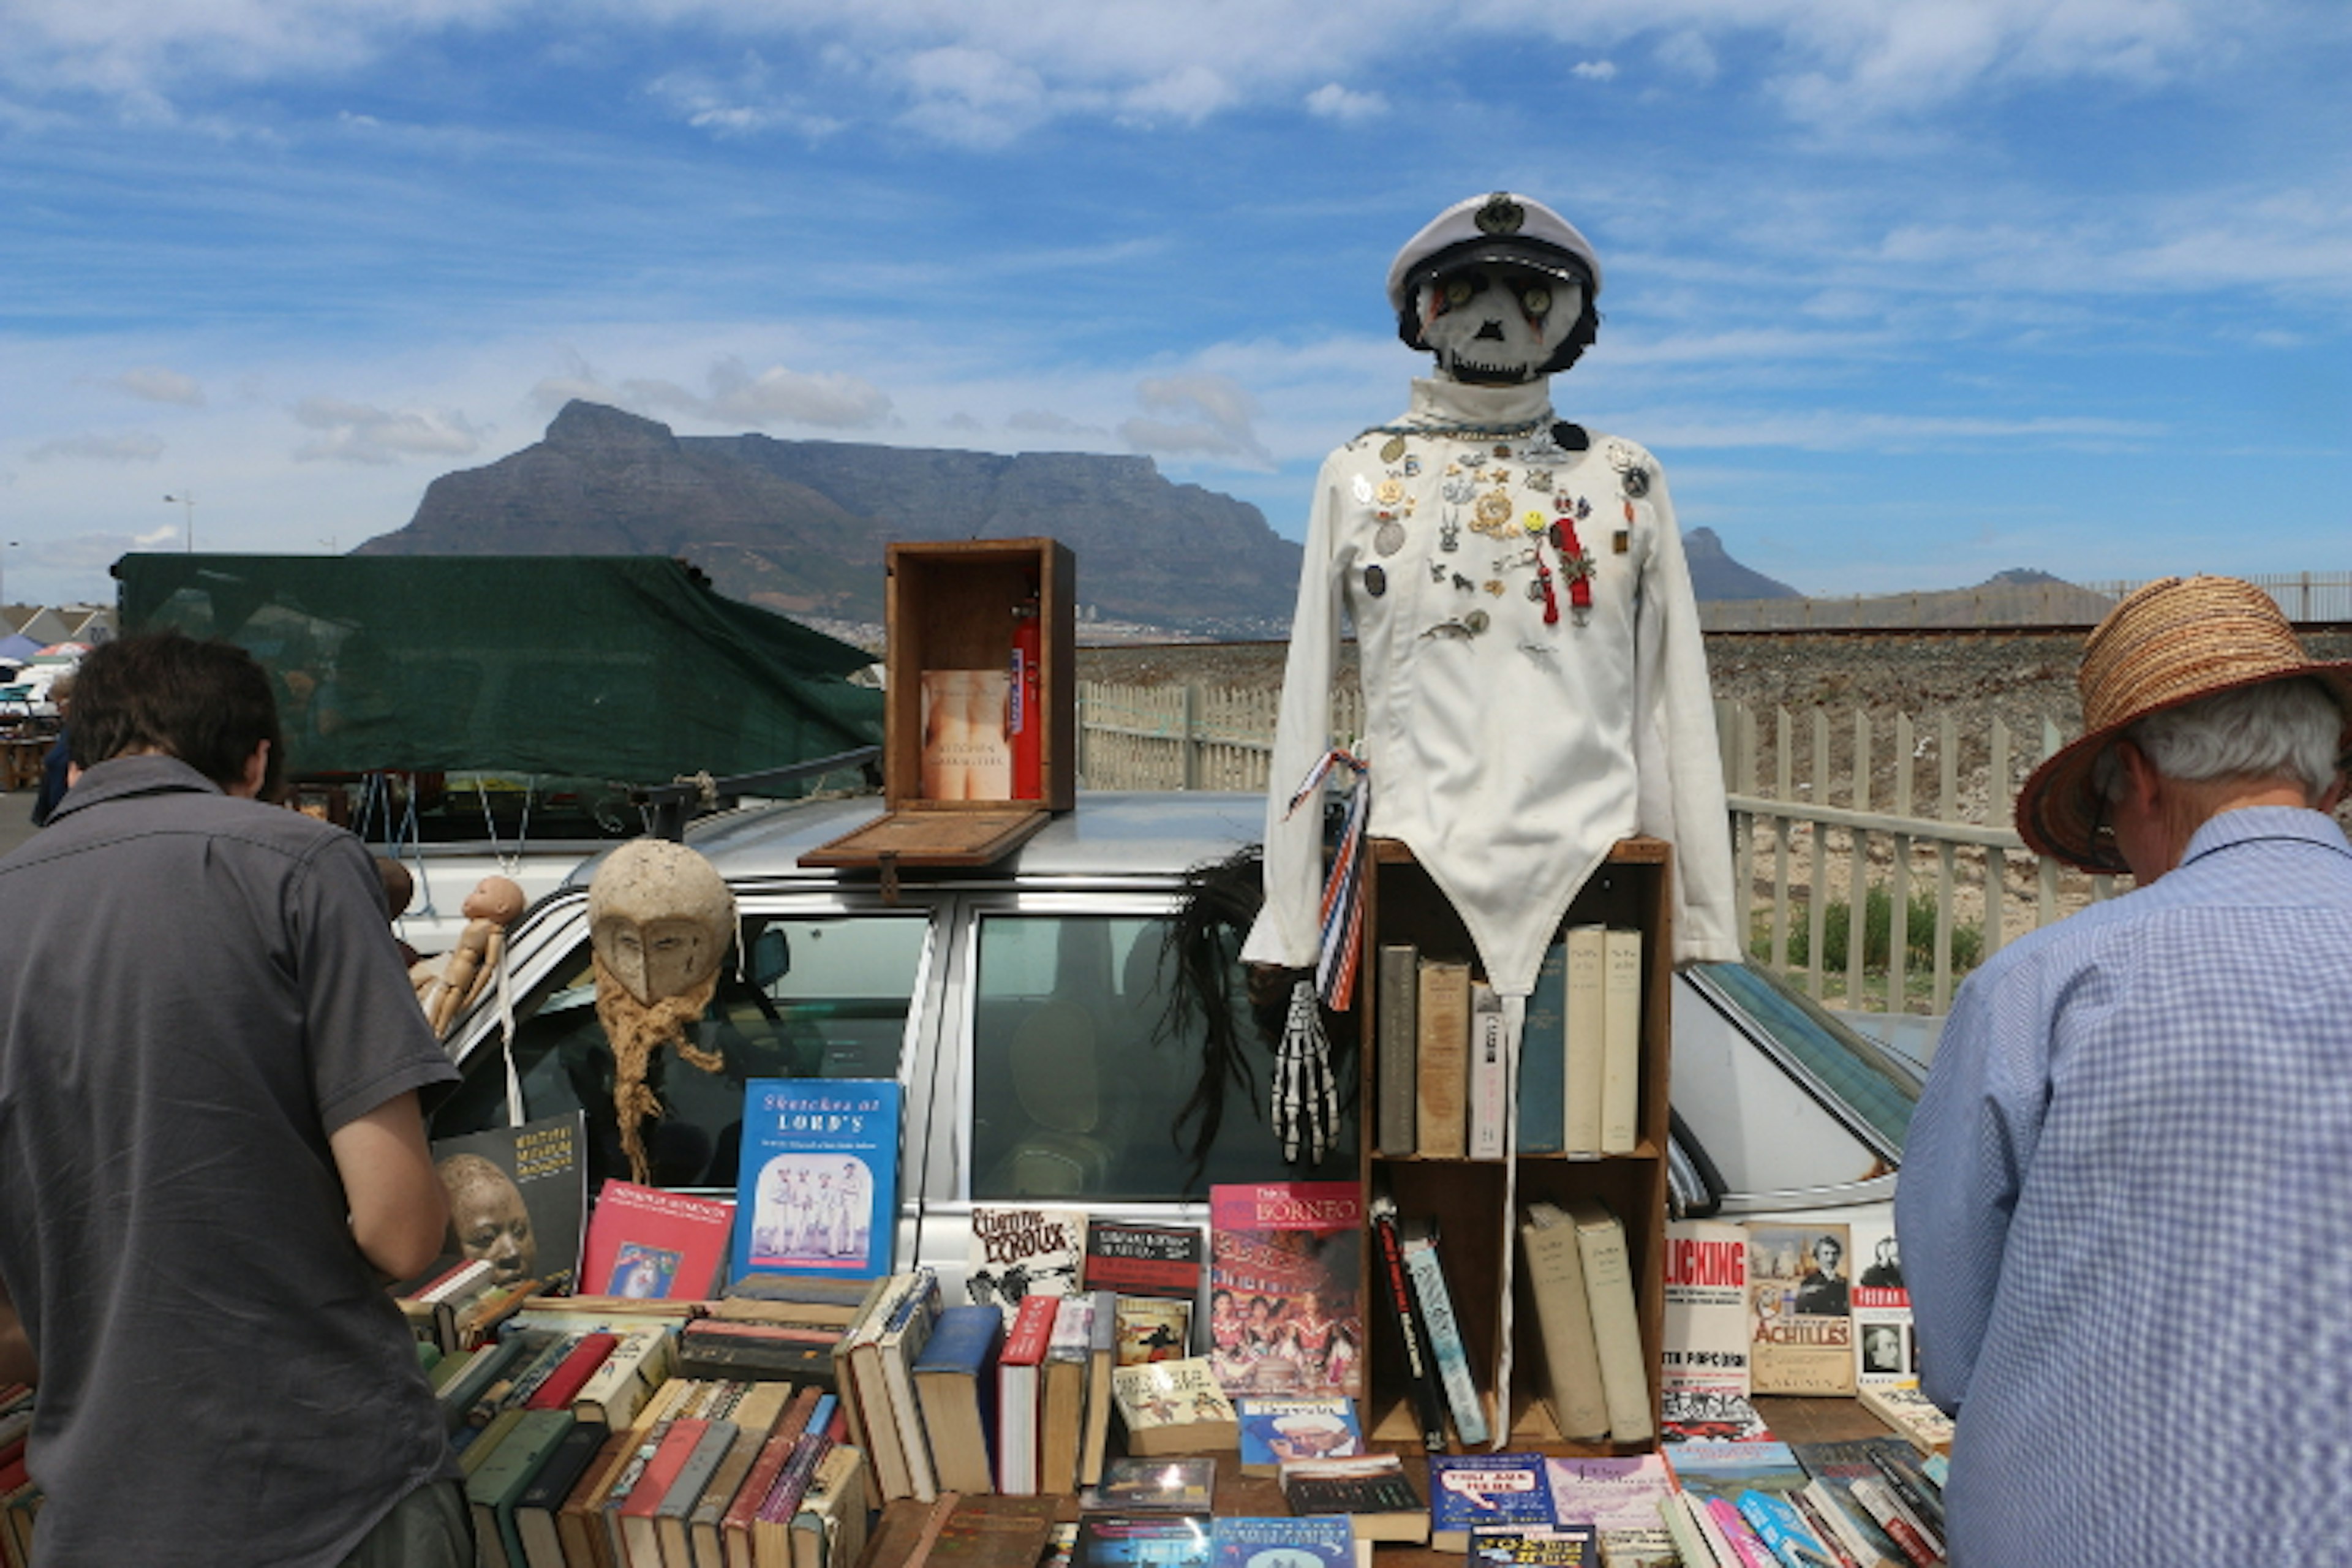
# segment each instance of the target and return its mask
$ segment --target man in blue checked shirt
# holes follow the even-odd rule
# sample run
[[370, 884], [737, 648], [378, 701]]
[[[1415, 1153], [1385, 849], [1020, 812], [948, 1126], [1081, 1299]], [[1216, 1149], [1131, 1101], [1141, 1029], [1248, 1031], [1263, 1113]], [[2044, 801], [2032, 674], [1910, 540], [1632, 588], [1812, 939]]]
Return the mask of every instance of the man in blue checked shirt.
[[2352, 665], [2310, 661], [2268, 595], [2234, 579], [2199, 577], [2153, 583], [2125, 599], [2090, 636], [2079, 678], [2086, 734], [2038, 768], [2018, 798], [2018, 828], [2033, 849], [2093, 872], [2132, 872], [2137, 888], [2005, 948], [1962, 987], [1910, 1131], [1895, 1214], [1927, 1394], [1958, 1419], [1946, 1500], [1953, 1568], [2352, 1563], [2352, 847], [2329, 815], [2341, 795]]

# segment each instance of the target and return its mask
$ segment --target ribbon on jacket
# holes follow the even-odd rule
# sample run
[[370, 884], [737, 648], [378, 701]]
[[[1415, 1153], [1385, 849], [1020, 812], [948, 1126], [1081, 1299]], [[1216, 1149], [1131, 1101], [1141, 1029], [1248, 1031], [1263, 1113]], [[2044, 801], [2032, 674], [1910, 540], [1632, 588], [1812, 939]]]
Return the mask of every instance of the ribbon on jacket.
[[1333, 748], [1315, 763], [1290, 799], [1286, 816], [1314, 795], [1335, 767], [1346, 767], [1355, 777], [1339, 838], [1328, 870], [1320, 904], [1317, 989], [1326, 1005], [1338, 1012], [1349, 1008], [1360, 964], [1363, 869], [1371, 786], [1369, 766], [1343, 749]]

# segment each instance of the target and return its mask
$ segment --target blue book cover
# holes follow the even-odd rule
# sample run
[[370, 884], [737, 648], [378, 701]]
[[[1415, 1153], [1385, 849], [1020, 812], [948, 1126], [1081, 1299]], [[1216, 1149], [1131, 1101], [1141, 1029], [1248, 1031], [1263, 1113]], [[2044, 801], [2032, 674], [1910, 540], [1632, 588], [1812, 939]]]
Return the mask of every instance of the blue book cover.
[[1425, 1330], [1428, 1350], [1434, 1359], [1439, 1380], [1461, 1444], [1470, 1448], [1486, 1443], [1488, 1432], [1483, 1397], [1476, 1386], [1429, 1222], [1417, 1217], [1406, 1221], [1402, 1251]]
[[1285, 1462], [1354, 1457], [1366, 1451], [1354, 1401], [1344, 1396], [1296, 1397], [1244, 1395], [1234, 1400], [1238, 1419], [1240, 1460], [1244, 1473], [1273, 1474]]
[[746, 1083], [738, 1194], [738, 1221], [730, 1279], [759, 1272], [871, 1278], [891, 1273], [896, 1226], [900, 1088], [895, 1081], [856, 1079], [755, 1079]]
[[1547, 950], [1525, 1010], [1518, 1065], [1517, 1148], [1520, 1154], [1558, 1154], [1564, 1151], [1565, 996], [1566, 947], [1557, 942]]
[[1544, 1457], [1537, 1452], [1469, 1455], [1431, 1455], [1427, 1460], [1433, 1547], [1442, 1551], [1466, 1552], [1472, 1531], [1480, 1528], [1552, 1527], [1555, 1521]]
[[960, 1306], [942, 1309], [921, 1353], [913, 1365], [912, 1372], [946, 1371], [976, 1377], [985, 1374], [991, 1387], [996, 1383], [992, 1372], [1003, 1348], [1005, 1321], [994, 1308]]
[[1341, 1516], [1307, 1516], [1304, 1517], [1222, 1517], [1212, 1521], [1213, 1568], [1352, 1568], [1355, 1553], [1352, 1524]]

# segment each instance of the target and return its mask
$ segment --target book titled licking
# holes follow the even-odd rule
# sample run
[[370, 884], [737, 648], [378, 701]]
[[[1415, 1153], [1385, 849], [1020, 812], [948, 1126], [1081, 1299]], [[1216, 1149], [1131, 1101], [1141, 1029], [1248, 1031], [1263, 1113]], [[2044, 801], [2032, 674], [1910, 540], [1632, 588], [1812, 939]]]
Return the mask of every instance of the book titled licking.
[[1360, 1396], [1365, 1329], [1358, 1288], [1364, 1208], [1360, 1185], [1353, 1182], [1289, 1182], [1212, 1186], [1212, 1365], [1228, 1393]]
[[751, 1079], [745, 1087], [732, 1277], [759, 1273], [806, 1273], [867, 1279], [889, 1273], [895, 1239], [900, 1089], [887, 1079]]

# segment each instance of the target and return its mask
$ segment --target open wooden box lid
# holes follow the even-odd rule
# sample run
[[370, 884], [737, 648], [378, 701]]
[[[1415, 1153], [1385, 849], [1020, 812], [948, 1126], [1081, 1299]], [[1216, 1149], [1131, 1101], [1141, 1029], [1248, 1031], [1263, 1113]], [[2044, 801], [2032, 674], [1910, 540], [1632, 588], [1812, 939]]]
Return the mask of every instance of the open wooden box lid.
[[[886, 613], [887, 628], [884, 757], [886, 815], [799, 858], [801, 866], [824, 868], [975, 868], [1001, 861], [1076, 803], [1076, 639], [1075, 562], [1072, 551], [1050, 538], [897, 542], [887, 547]], [[975, 801], [923, 798], [922, 689], [927, 670], [1004, 669], [1010, 657], [1016, 606], [1034, 598], [1038, 607], [1042, 797]]]

